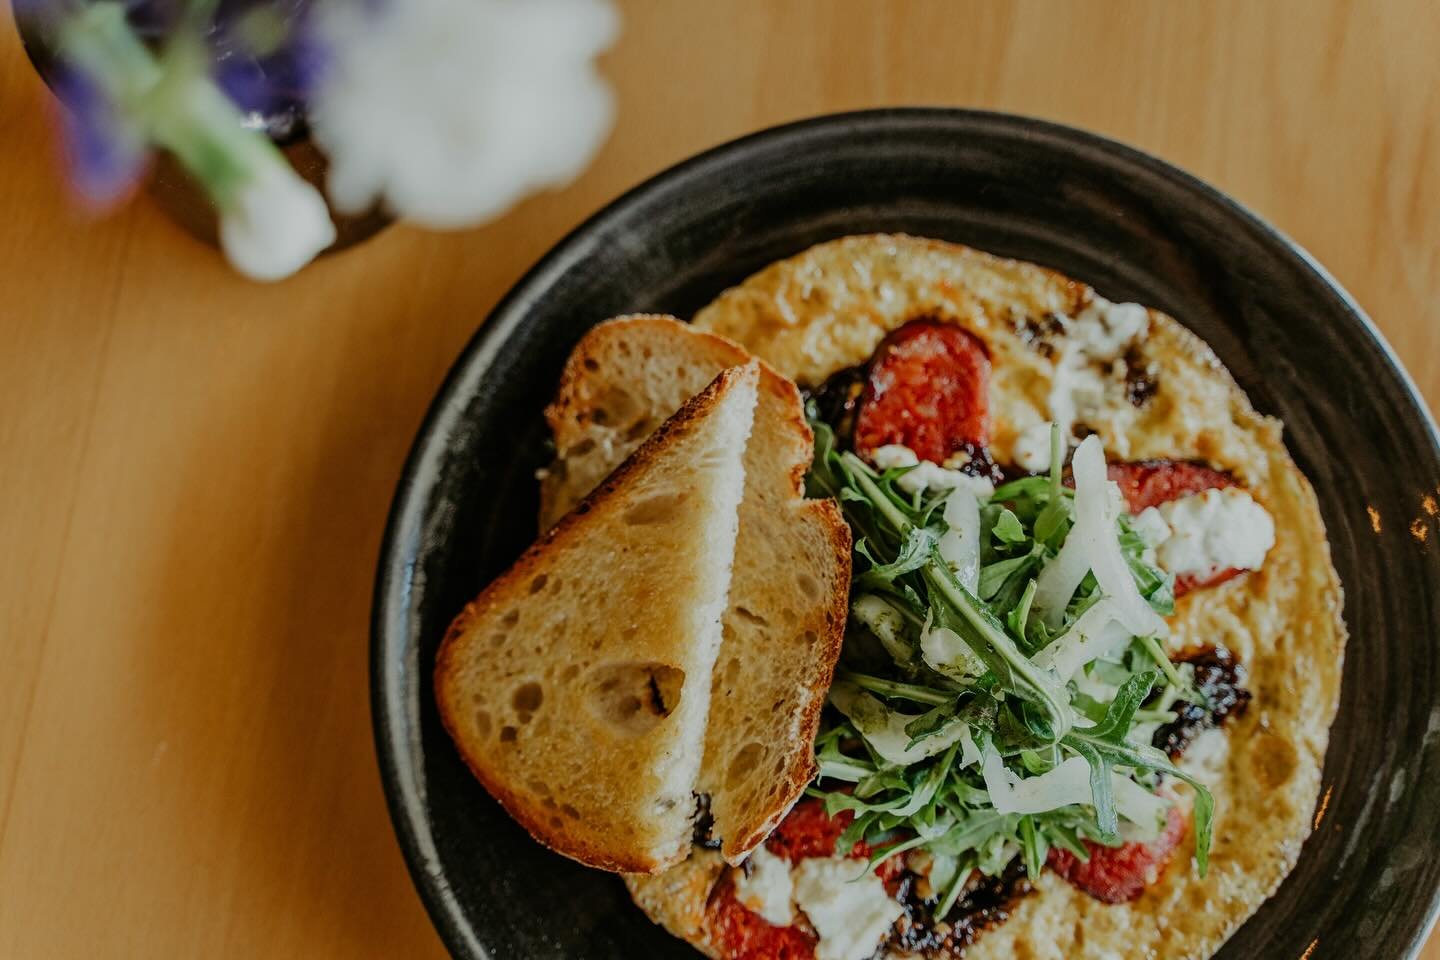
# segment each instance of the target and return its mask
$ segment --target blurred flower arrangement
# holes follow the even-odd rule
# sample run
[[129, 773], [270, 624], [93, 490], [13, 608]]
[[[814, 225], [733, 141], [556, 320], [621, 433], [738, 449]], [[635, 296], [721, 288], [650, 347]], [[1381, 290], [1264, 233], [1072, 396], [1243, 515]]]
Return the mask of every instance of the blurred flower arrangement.
[[[434, 228], [466, 227], [496, 217], [528, 192], [569, 182], [587, 166], [611, 126], [614, 102], [594, 63], [618, 33], [618, 15], [606, 0], [15, 0], [18, 22], [45, 47], [37, 63], [60, 101], [71, 181], [92, 205], [110, 206], [130, 196], [158, 151], [172, 155], [215, 205], [218, 243], [236, 270], [261, 281], [288, 277], [336, 241], [336, 219], [375, 209]], [[308, 137], [328, 162], [322, 191], [298, 174], [280, 147]]]

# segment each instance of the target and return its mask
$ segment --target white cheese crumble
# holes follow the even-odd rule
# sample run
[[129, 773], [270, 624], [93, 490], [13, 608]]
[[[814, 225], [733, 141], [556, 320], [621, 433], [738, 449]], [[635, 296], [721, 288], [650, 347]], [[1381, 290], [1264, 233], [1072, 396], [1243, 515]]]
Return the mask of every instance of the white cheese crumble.
[[1136, 303], [1114, 303], [1097, 296], [1067, 325], [1067, 333], [1072, 342], [1094, 360], [1112, 360], [1121, 356], [1148, 328], [1149, 317], [1146, 307]]
[[993, 484], [987, 479], [969, 475], [957, 470], [944, 467], [929, 461], [921, 461], [913, 450], [903, 445], [892, 444], [879, 447], [872, 452], [871, 460], [878, 469], [885, 470], [906, 467], [914, 467], [896, 481], [898, 486], [906, 492], [913, 493], [928, 489], [937, 490], [969, 489], [978, 497], [988, 497], [994, 490]]
[[1156, 507], [1149, 507], [1131, 519], [1131, 527], [1140, 537], [1147, 547], [1153, 548], [1158, 546], [1171, 536], [1172, 532], [1164, 517]]
[[1207, 784], [1217, 783], [1223, 774], [1229, 759], [1229, 740], [1222, 729], [1210, 729], [1201, 732], [1188, 746], [1180, 764], [1183, 769]]
[[[1122, 361], [1125, 352], [1148, 331], [1148, 311], [1141, 305], [1133, 303], [1114, 303], [1097, 296], [1076, 316], [1065, 320], [1066, 337], [1062, 343], [1048, 400], [1051, 418], [1060, 425], [1063, 435], [1072, 439], [1076, 422], [1093, 418], [1107, 407], [1124, 403]], [[1048, 467], [1048, 449], [1045, 458]]]
[[[1153, 508], [1171, 533], [1156, 544], [1156, 558], [1161, 567], [1177, 575], [1188, 574], [1207, 576], [1229, 568], [1249, 570], [1258, 569], [1275, 541], [1274, 523], [1268, 511], [1243, 490], [1232, 487], [1208, 490], [1180, 498]], [[1144, 521], [1147, 526], [1153, 526], [1153, 519]]]
[[1012, 459], [1016, 466], [1029, 473], [1036, 474], [1049, 470], [1051, 463], [1051, 422], [1044, 421], [1026, 428], [1019, 433], [1014, 442], [1012, 449]]
[[819, 938], [815, 953], [817, 960], [864, 960], [872, 955], [883, 938], [903, 912], [901, 904], [889, 895], [879, 877], [867, 868], [865, 861], [849, 858], [808, 858], [793, 868], [794, 901], [805, 913]]
[[775, 926], [788, 926], [794, 921], [794, 912], [792, 904], [793, 883], [789, 862], [773, 854], [762, 844], [752, 852], [747, 862], [747, 869], [737, 870], [735, 877], [735, 893], [737, 901]]

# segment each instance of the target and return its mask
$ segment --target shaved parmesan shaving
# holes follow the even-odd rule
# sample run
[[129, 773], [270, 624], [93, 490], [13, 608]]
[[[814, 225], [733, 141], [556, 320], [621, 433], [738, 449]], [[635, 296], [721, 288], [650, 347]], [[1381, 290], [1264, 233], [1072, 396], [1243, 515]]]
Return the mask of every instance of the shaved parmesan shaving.
[[1001, 813], [1036, 814], [1075, 804], [1090, 804], [1092, 797], [1089, 781], [1089, 766], [1083, 758], [1072, 757], [1045, 774], [1021, 779], [1006, 768], [998, 752], [987, 746], [983, 755], [982, 772], [991, 801], [996, 811]]
[[1133, 825], [1133, 830], [1126, 830], [1132, 839], [1151, 840], [1158, 836], [1165, 822], [1170, 803], [1165, 797], [1152, 793], [1136, 782], [1120, 775], [1111, 773], [1111, 781], [1117, 813]]
[[1097, 659], [1116, 655], [1122, 651], [1134, 635], [1124, 622], [1124, 610], [1109, 596], [1103, 597], [1076, 619], [1064, 633], [1034, 657], [1035, 664], [1051, 670], [1063, 681], [1069, 681], [1082, 671], [1085, 665]]
[[914, 656], [903, 635], [905, 623], [904, 615], [883, 598], [872, 594], [866, 594], [854, 599], [851, 609], [852, 614], [857, 621], [871, 630], [893, 659], [899, 662], [909, 662]]
[[943, 518], [949, 529], [941, 537], [938, 544], [939, 553], [964, 587], [973, 593], [978, 591], [980, 561], [980, 526], [979, 503], [973, 491], [964, 487], [957, 487], [946, 497]]
[[905, 727], [920, 717], [891, 710], [877, 698], [846, 681], [837, 681], [830, 690], [830, 702], [851, 721], [869, 744], [889, 764], [909, 765], [942, 752], [969, 732], [966, 723], [955, 722], [910, 747], [911, 735], [905, 732]]
[[923, 636], [921, 646], [922, 657], [931, 668], [943, 675], [961, 680], [982, 675], [986, 669], [984, 663], [955, 631], [944, 627], [927, 628]]
[[1107, 476], [1103, 449], [1098, 437], [1091, 435], [1080, 444], [1072, 460], [1072, 470], [1075, 482], [1075, 522], [1058, 555], [1046, 564], [1038, 577], [1035, 601], [1047, 624], [1053, 628], [1061, 624], [1065, 608], [1088, 571], [1093, 571], [1102, 593], [1116, 602], [1114, 617], [1135, 635], [1167, 636], [1168, 631], [1164, 620], [1150, 608], [1137, 589], [1119, 545], [1116, 521], [1117, 505]]
[[[994, 808], [998, 813], [1039, 814], [1071, 805], [1092, 804], [1093, 798], [1090, 783], [1090, 767], [1082, 757], [1070, 757], [1048, 772], [1039, 776], [1019, 778], [1006, 767], [998, 752], [988, 744], [983, 754], [982, 773]], [[1135, 782], [1117, 773], [1111, 773], [1111, 782], [1118, 814], [1143, 829], [1157, 831], [1169, 805], [1166, 799], [1151, 793]]]

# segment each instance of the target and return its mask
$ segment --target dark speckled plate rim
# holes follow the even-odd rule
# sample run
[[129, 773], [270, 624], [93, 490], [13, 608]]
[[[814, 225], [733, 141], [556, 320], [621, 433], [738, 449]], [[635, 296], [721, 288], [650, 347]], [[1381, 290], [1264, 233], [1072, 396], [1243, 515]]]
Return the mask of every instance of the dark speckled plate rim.
[[[427, 412], [408, 455], [391, 506], [379, 555], [371, 618], [370, 693], [373, 732], [386, 803], [407, 867], [428, 913], [448, 949], [458, 957], [487, 958], [443, 874], [428, 823], [422, 787], [413, 775], [420, 756], [418, 695], [425, 681], [407, 685], [406, 680], [419, 669], [408, 614], [416, 557], [424, 526], [425, 492], [441, 468], [447, 438], [461, 422], [471, 386], [494, 364], [502, 344], [558, 276], [587, 256], [595, 235], [659, 193], [681, 191], [697, 171], [743, 164], [748, 153], [787, 142], [798, 147], [810, 137], [844, 127], [856, 129], [939, 124], [956, 124], [1056, 143], [1057, 152], [1068, 156], [1101, 153], [1112, 166], [1129, 165], [1168, 180], [1192, 195], [1197, 203], [1217, 209], [1303, 268], [1355, 327], [1357, 343], [1379, 355], [1404, 390], [1413, 416], [1425, 429], [1432, 458], [1440, 459], [1440, 433], [1413, 380], [1376, 327], [1352, 297], [1308, 252], [1251, 210], [1200, 179], [1152, 155], [1094, 133], [1036, 118], [996, 112], [934, 107], [908, 107], [828, 114], [772, 127], [708, 149], [639, 183], [573, 229], [529, 270], [498, 303], [456, 359]], [[1425, 921], [1416, 928], [1406, 955], [1416, 956], [1440, 915], [1440, 889], [1431, 891]]]

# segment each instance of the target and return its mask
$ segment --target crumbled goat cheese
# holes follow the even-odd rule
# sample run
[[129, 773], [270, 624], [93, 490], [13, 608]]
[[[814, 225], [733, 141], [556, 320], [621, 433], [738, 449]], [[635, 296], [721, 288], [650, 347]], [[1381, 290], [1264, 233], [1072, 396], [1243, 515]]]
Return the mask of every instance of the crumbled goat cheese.
[[1065, 437], [1072, 438], [1076, 423], [1093, 417], [1107, 406], [1125, 401], [1120, 387], [1123, 383], [1123, 355], [1148, 329], [1148, 311], [1142, 305], [1131, 303], [1114, 304], [1098, 296], [1076, 316], [1065, 321], [1066, 336], [1062, 344], [1048, 401], [1051, 418], [1059, 424]]
[[1206, 784], [1213, 784], [1218, 782], [1223, 774], [1229, 759], [1229, 741], [1224, 730], [1218, 729], [1209, 729], [1201, 732], [1189, 745], [1180, 763], [1181, 767]]
[[906, 467], [914, 467], [896, 481], [898, 486], [906, 492], [913, 493], [923, 490], [950, 490], [963, 487], [969, 489], [978, 497], [988, 497], [994, 490], [993, 484], [986, 478], [976, 477], [926, 461], [921, 461], [913, 450], [903, 445], [892, 444], [876, 448], [872, 454], [872, 461], [878, 469], [885, 470]]
[[1157, 547], [1172, 535], [1172, 530], [1157, 507], [1149, 507], [1131, 519], [1131, 527], [1140, 537], [1147, 547]]
[[1026, 428], [1019, 433], [1014, 442], [1012, 449], [1012, 459], [1016, 466], [1029, 473], [1036, 474], [1049, 470], [1051, 463], [1051, 435], [1052, 425], [1048, 420]]
[[850, 858], [806, 858], [793, 871], [795, 903], [806, 915], [819, 937], [815, 952], [816, 960], [863, 960], [872, 956], [882, 939], [903, 912], [902, 905], [888, 894], [882, 881], [869, 869], [864, 861]]
[[1177, 575], [1188, 574], [1207, 576], [1226, 569], [1258, 569], [1275, 541], [1274, 523], [1269, 513], [1244, 490], [1234, 487], [1208, 490], [1162, 504], [1156, 509], [1170, 530], [1170, 535], [1156, 546], [1156, 558], [1161, 567]]
[[734, 879], [736, 900], [775, 926], [788, 926], [795, 920], [792, 899], [794, 887], [789, 862], [773, 854], [762, 844], [752, 852], [747, 862], [747, 869], [737, 870]]

